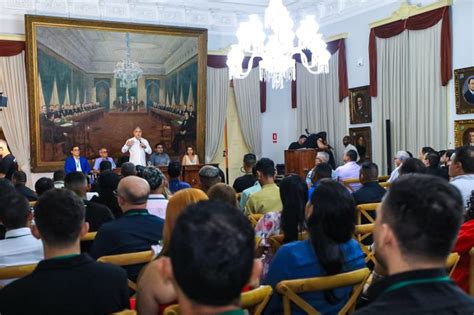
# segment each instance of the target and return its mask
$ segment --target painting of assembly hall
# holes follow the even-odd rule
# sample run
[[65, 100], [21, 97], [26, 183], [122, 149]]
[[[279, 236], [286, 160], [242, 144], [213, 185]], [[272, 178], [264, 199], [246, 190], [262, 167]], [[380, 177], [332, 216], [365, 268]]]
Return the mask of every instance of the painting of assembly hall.
[[[66, 158], [72, 145], [80, 145], [81, 154], [90, 159], [97, 157], [100, 147], [109, 148], [109, 155], [120, 161], [127, 158], [120, 150], [126, 140], [131, 137], [134, 126], [141, 126], [144, 136], [151, 144], [162, 143], [170, 156], [178, 156], [184, 153], [186, 145], [196, 147], [196, 131], [198, 84], [198, 38], [119, 31], [109, 31], [62, 27], [40, 27], [36, 28], [37, 71], [40, 113], [39, 117], [40, 151], [40, 161], [60, 161]], [[114, 74], [118, 64], [128, 55], [133, 62], [137, 62], [142, 73], [137, 80], [127, 82]]]

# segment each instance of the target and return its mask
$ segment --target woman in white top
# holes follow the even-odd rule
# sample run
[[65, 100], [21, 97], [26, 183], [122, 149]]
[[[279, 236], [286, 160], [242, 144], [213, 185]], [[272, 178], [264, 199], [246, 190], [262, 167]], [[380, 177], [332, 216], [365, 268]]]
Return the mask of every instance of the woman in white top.
[[194, 154], [194, 151], [192, 147], [190, 146], [188, 146], [186, 152], [186, 153], [183, 157], [182, 161], [182, 165], [195, 165], [199, 164], [199, 159], [197, 154]]

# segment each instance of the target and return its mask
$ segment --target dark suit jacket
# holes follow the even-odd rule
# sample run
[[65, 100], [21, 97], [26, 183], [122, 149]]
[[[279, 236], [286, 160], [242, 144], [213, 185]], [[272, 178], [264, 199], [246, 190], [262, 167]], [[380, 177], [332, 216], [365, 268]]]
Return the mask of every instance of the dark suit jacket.
[[469, 88], [464, 95], [465, 100], [469, 103], [472, 104], [474, 104], [474, 95], [470, 92]]
[[352, 194], [357, 205], [361, 204], [370, 203], [374, 203], [381, 202], [381, 201], [383, 197], [386, 192], [386, 190], [377, 183], [379, 182], [371, 182], [364, 184], [360, 189]]
[[23, 184], [18, 184], [14, 186], [16, 187], [15, 188], [18, 193], [22, 195], [28, 199], [28, 201], [36, 201], [38, 198], [37, 194], [34, 191], [27, 187]]
[[125, 272], [121, 267], [100, 263], [95, 261], [85, 254], [71, 257], [51, 259], [41, 261], [33, 273], [8, 285], [0, 291], [0, 311], [1, 315], [20, 314], [109, 314], [129, 308], [129, 293], [127, 285], [127, 277]]

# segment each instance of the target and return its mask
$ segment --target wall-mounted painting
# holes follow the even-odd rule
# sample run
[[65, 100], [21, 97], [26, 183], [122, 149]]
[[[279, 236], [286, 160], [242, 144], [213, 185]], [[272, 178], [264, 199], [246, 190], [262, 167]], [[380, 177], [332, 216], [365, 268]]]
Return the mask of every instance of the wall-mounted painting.
[[474, 67], [470, 67], [468, 68], [458, 69], [454, 70], [455, 80], [454, 78], [455, 86], [456, 108], [456, 114], [465, 114], [474, 113]]
[[26, 15], [26, 21], [31, 149], [33, 171], [51, 171], [62, 168], [63, 162], [69, 154], [72, 146], [79, 146], [82, 155], [91, 160], [97, 157], [100, 147], [106, 147], [110, 155], [118, 161], [126, 161], [128, 153], [122, 154], [121, 149], [127, 139], [132, 137], [132, 131], [137, 126], [141, 127], [144, 137], [152, 145], [163, 142], [166, 152], [174, 159], [178, 159], [185, 151], [187, 146], [192, 146], [203, 159], [204, 148], [207, 42], [207, 29], [200, 29], [72, 19]]
[[368, 123], [372, 122], [372, 116], [371, 99], [369, 91], [369, 86], [364, 86], [350, 89], [350, 124], [357, 124]]
[[360, 128], [350, 128], [349, 133], [352, 139], [352, 142], [356, 147], [358, 151], [360, 158], [359, 162], [361, 163], [367, 160], [372, 161], [372, 150], [371, 127], [362, 127]]
[[465, 145], [470, 145], [474, 146], [474, 120], [457, 120], [456, 119], [454, 128], [455, 138], [455, 146], [458, 147]]

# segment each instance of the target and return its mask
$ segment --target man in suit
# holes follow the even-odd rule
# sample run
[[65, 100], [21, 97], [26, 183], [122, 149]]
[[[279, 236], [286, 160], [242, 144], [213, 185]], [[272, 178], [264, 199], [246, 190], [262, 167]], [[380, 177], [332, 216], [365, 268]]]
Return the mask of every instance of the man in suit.
[[469, 79], [468, 77], [468, 90], [464, 93], [464, 97], [466, 101], [472, 105], [474, 105], [474, 77], [470, 77]]
[[80, 150], [79, 146], [75, 145], [73, 146], [72, 146], [70, 151], [71, 155], [70, 156], [66, 158], [64, 168], [65, 173], [67, 174], [72, 172], [77, 171], [81, 172], [87, 175], [91, 172], [91, 170], [87, 160], [85, 157], [80, 156]]
[[359, 190], [353, 193], [354, 199], [357, 205], [359, 204], [372, 203], [376, 203], [381, 201], [386, 192], [384, 188], [379, 185], [378, 180], [378, 167], [376, 164], [369, 161], [365, 161], [361, 166], [359, 178], [362, 186]]
[[174, 151], [178, 152], [179, 149], [179, 145], [180, 141], [188, 139], [192, 139], [195, 134], [196, 130], [195, 120], [194, 119], [189, 117], [189, 113], [185, 111], [184, 115], [184, 119], [181, 124], [181, 126], [179, 132], [175, 135], [172, 146]]

